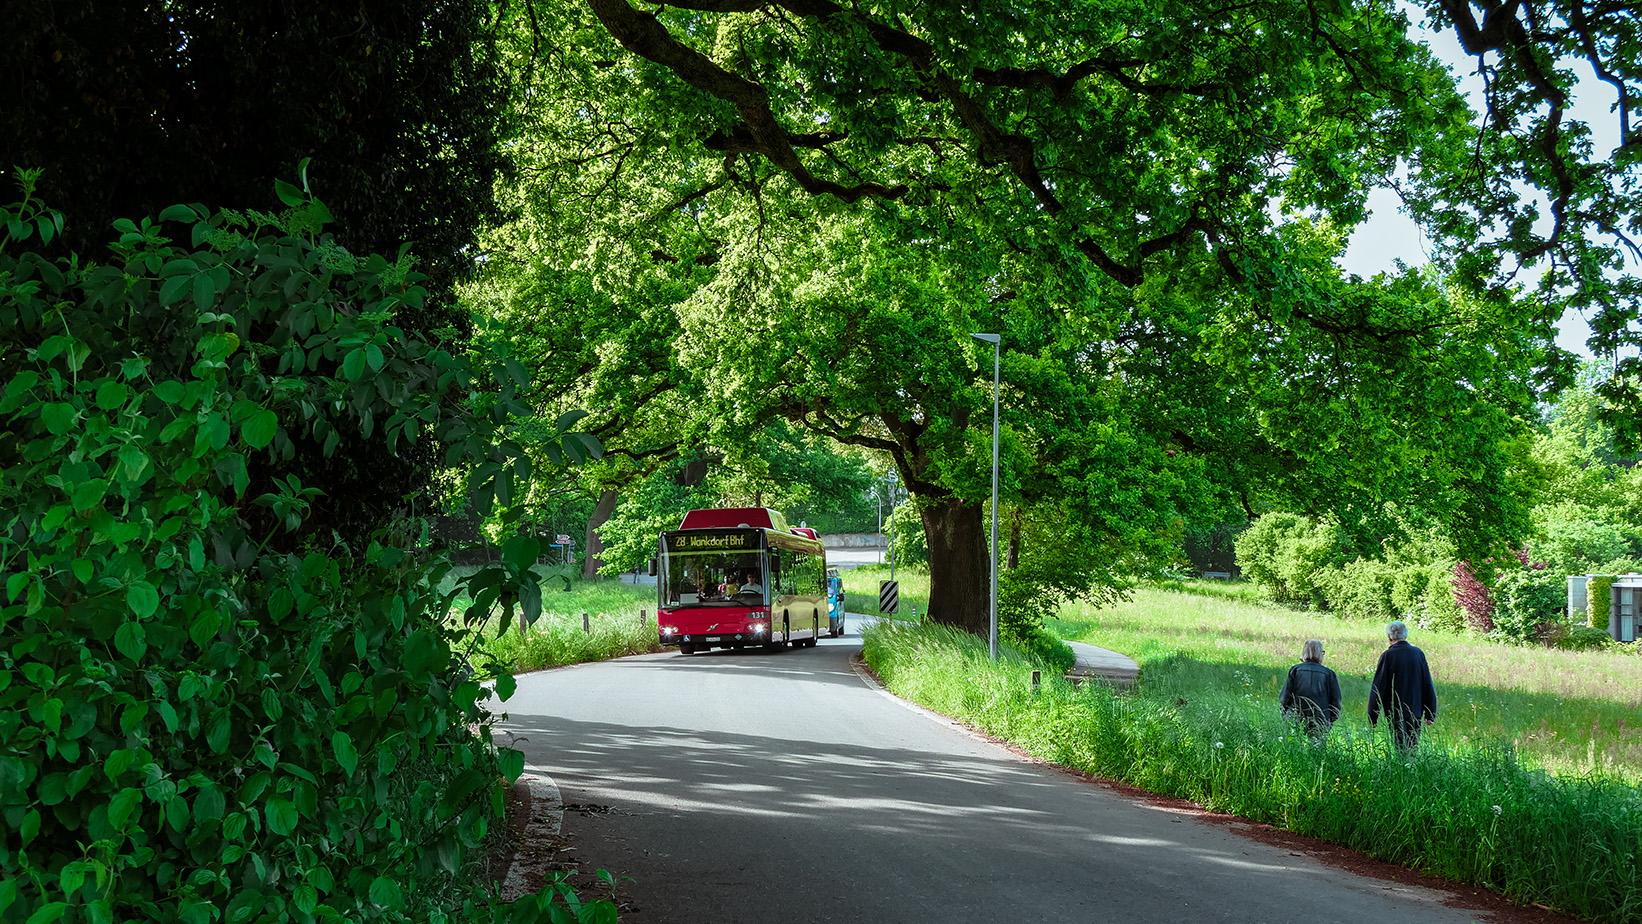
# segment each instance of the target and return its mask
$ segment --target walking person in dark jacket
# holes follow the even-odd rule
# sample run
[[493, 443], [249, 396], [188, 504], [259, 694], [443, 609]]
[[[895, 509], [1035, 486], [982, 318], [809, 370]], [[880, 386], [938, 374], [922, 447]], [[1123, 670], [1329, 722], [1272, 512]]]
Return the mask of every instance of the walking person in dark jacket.
[[1291, 667], [1280, 693], [1279, 702], [1284, 715], [1303, 724], [1308, 734], [1315, 740], [1323, 740], [1341, 713], [1342, 698], [1336, 673], [1322, 664], [1324, 652], [1322, 643], [1316, 639], [1308, 639], [1302, 647], [1302, 662]]
[[1407, 642], [1407, 625], [1400, 620], [1387, 624], [1388, 647], [1380, 656], [1372, 682], [1368, 702], [1369, 725], [1374, 726], [1383, 710], [1391, 727], [1393, 739], [1398, 749], [1407, 750], [1417, 746], [1423, 724], [1434, 724], [1437, 710], [1437, 699], [1431, 674], [1423, 652]]

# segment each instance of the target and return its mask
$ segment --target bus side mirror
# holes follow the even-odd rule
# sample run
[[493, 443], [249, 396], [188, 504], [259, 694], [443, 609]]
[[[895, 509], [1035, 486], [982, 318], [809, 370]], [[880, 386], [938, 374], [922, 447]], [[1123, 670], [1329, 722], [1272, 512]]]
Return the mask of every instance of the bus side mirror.
[[659, 572], [657, 557], [652, 557], [648, 563], [648, 572], [649, 576], [657, 576]]

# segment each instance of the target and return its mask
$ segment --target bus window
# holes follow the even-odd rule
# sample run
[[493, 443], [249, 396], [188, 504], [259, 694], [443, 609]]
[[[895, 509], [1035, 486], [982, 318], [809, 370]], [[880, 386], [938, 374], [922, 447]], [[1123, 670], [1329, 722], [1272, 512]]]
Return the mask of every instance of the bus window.
[[658, 580], [661, 590], [661, 607], [673, 607], [683, 605], [748, 605], [749, 601], [761, 601], [763, 596], [762, 588], [757, 586], [750, 593], [742, 591], [750, 575], [756, 582], [763, 569], [763, 553], [758, 551], [740, 552], [711, 550], [686, 552], [666, 551], [661, 557]]

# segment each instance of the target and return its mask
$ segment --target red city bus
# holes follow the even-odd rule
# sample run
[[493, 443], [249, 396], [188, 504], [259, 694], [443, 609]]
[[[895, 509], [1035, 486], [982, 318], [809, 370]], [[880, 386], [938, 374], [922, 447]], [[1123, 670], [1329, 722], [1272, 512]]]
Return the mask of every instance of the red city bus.
[[824, 547], [813, 529], [788, 527], [782, 514], [766, 508], [727, 508], [690, 511], [678, 530], [661, 533], [658, 560], [658, 630], [661, 645], [677, 645], [684, 655], [717, 647], [733, 649], [757, 645], [772, 650], [787, 646], [813, 647], [829, 624]]

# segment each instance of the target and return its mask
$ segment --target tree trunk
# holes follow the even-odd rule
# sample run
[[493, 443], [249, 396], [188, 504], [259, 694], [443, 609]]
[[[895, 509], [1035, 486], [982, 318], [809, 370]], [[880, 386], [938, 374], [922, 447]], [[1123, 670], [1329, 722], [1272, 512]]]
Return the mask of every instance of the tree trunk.
[[716, 461], [709, 457], [701, 457], [687, 463], [675, 480], [678, 485], [685, 487], [695, 487], [704, 481], [711, 466]]
[[960, 628], [983, 637], [990, 636], [989, 580], [991, 567], [987, 558], [981, 504], [950, 498], [919, 506], [930, 554], [930, 583], [929, 618], [935, 622]]
[[583, 562], [582, 577], [589, 579], [595, 576], [604, 563], [600, 556], [603, 546], [598, 530], [612, 515], [617, 505], [618, 493], [615, 489], [606, 489], [601, 492], [599, 499], [589, 520], [585, 540], [586, 553]]

